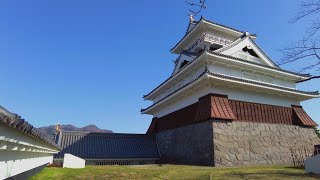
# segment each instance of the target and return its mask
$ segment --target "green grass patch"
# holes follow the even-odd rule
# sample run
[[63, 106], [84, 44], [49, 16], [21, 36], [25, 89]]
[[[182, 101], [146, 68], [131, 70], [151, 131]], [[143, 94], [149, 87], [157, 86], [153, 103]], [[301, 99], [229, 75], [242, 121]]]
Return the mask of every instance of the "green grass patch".
[[156, 165], [142, 165], [140, 166], [88, 166], [83, 169], [69, 169], [52, 167], [54, 168], [46, 168], [35, 176], [31, 178], [32, 180], [68, 179], [224, 179], [280, 179], [319, 179], [320, 175], [305, 174], [304, 169], [280, 166], [268, 166], [246, 167], [230, 167], [220, 168], [196, 166], [170, 165], [164, 165], [160, 166]]

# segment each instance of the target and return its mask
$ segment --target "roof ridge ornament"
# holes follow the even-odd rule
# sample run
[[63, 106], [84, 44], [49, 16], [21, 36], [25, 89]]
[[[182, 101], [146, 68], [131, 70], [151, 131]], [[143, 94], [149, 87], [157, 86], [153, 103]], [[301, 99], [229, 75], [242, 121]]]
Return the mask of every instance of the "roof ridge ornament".
[[57, 133], [61, 131], [61, 126], [59, 122], [58, 122], [56, 126], [55, 125], [55, 129]]
[[193, 23], [195, 21], [192, 14], [189, 16], [190, 23]]

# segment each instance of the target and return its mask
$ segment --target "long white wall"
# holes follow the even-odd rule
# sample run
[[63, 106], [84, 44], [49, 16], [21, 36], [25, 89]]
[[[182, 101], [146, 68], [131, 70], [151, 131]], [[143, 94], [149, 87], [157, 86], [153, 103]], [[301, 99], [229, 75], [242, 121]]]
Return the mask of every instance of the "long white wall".
[[24, 172], [35, 168], [48, 163], [52, 163], [53, 158], [52, 154], [41, 153], [27, 152], [5, 151], [0, 151], [0, 179], [4, 179]]
[[48, 163], [52, 163], [53, 158], [53, 154], [58, 152], [58, 149], [44, 142], [22, 133], [13, 128], [8, 127], [0, 124], [0, 179], [4, 179], [24, 172], [35, 168]]

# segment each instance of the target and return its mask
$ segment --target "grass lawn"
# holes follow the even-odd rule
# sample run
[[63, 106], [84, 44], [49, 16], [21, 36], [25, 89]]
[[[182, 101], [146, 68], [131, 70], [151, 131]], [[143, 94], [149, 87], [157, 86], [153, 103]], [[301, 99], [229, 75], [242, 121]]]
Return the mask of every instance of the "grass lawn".
[[225, 168], [218, 168], [195, 166], [169, 165], [157, 166], [159, 165], [143, 165], [139, 166], [88, 166], [83, 169], [68, 169], [51, 167], [53, 168], [46, 168], [30, 179], [38, 180], [49, 179], [211, 179], [280, 179], [320, 179], [320, 176], [314, 175], [306, 174], [303, 169], [281, 166], [269, 166], [247, 167]]

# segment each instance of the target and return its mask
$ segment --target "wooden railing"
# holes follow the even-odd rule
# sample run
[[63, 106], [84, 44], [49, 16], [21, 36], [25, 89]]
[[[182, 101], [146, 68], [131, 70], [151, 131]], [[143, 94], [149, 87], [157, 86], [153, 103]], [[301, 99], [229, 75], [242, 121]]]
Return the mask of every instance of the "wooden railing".
[[189, 47], [188, 51], [191, 51], [205, 40], [210, 42], [219, 44], [225, 46], [230, 44], [231, 42], [231, 41], [221, 37], [219, 37], [215, 35], [209, 33], [205, 33], [199, 37], [198, 40]]

